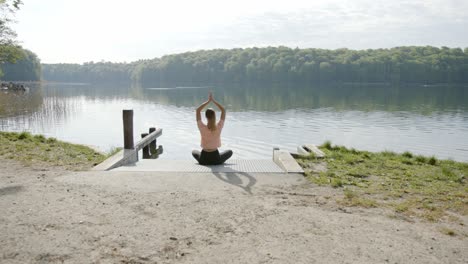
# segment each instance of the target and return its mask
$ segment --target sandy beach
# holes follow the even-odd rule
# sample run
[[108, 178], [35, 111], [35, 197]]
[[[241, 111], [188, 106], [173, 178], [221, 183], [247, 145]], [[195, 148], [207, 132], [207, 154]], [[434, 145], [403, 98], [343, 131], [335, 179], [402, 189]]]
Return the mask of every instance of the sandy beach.
[[[258, 184], [247, 190], [241, 187], [244, 181], [240, 176], [238, 185], [223, 182], [219, 187], [202, 191], [195, 189], [153, 189], [148, 186], [125, 184], [89, 184], [85, 182], [72, 182], [65, 180], [69, 174], [80, 175], [62, 168], [37, 165], [25, 166], [16, 161], [0, 159], [0, 263], [7, 263], [468, 263], [468, 220], [466, 216], [459, 216], [460, 221], [430, 223], [397, 215], [393, 212], [378, 208], [370, 209], [341, 207], [334, 200], [343, 194], [339, 190], [327, 187], [318, 187], [309, 183], [286, 187], [271, 186]], [[444, 234], [443, 229], [455, 230], [455, 236]]]

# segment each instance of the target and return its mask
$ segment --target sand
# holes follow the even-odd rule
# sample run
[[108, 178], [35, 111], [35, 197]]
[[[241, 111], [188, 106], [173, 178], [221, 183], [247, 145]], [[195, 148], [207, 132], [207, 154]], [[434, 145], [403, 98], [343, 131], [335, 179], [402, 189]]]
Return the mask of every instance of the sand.
[[[70, 182], [62, 180], [71, 173], [61, 168], [36, 165], [29, 167], [14, 161], [0, 159], [0, 263], [468, 263], [468, 217], [459, 216], [460, 220], [452, 222], [430, 223], [415, 219], [407, 219], [384, 209], [342, 208], [333, 201], [341, 195], [341, 191], [330, 188], [318, 187], [308, 183], [295, 186], [282, 186], [254, 185], [248, 190], [224, 182], [227, 188], [214, 188], [204, 191], [187, 189], [167, 190], [113, 185]], [[455, 231], [455, 237], [443, 233], [443, 227]]]

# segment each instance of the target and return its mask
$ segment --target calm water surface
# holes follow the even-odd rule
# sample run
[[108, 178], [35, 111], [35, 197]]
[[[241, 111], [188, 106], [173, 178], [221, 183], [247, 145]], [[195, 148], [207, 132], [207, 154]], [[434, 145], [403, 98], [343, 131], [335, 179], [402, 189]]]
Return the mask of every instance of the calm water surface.
[[157, 87], [143, 87], [135, 85], [104, 85], [98, 86], [70, 84], [35, 84], [25, 93], [0, 92], [0, 131], [28, 131], [76, 143], [96, 146], [105, 151], [123, 146], [122, 109], [134, 109], [135, 137], [152, 126], [163, 128], [163, 135], [157, 142], [164, 146], [163, 159], [191, 159], [191, 150], [199, 147], [199, 135], [195, 121], [195, 108], [206, 99], [208, 91], [212, 90], [216, 99], [226, 106], [228, 113], [223, 135], [223, 148], [234, 149], [234, 158], [271, 159], [272, 147], [278, 147], [294, 152], [298, 145], [306, 143], [320, 144], [327, 140], [340, 145], [374, 151], [390, 150], [398, 152], [409, 151], [421, 154], [464, 161], [468, 161], [468, 88], [444, 86], [410, 86], [398, 87], [371, 85], [350, 85], [295, 87], [282, 86], [254, 87], [233, 86], [217, 87], [179, 87], [168, 85]]

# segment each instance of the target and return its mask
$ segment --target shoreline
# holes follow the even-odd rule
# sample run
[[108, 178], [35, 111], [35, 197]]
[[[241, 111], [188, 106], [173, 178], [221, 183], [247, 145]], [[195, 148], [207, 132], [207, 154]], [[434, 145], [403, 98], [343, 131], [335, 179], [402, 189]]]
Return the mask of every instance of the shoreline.
[[[233, 174], [217, 175], [235, 182], [220, 181], [212, 174], [192, 174], [192, 179], [208, 177], [217, 182], [218, 188], [189, 189], [188, 181], [179, 181], [180, 188], [166, 189], [156, 176], [150, 173], [117, 174], [110, 172], [74, 172], [77, 168], [69, 165], [55, 165], [49, 162], [6, 159], [3, 153], [0, 157], [0, 207], [4, 211], [0, 216], [0, 262], [15, 263], [43, 262], [92, 263], [219, 263], [229, 259], [236, 263], [344, 263], [465, 263], [468, 258], [468, 252], [464, 250], [468, 237], [468, 216], [461, 216], [455, 221], [446, 218], [433, 222], [395, 212], [385, 207], [372, 207], [352, 206], [339, 202], [347, 198], [342, 189], [306, 182], [296, 186], [271, 186], [259, 184], [250, 187], [250, 193], [236, 185], [246, 184], [244, 175]], [[176, 173], [164, 175], [168, 178], [184, 178]], [[249, 177], [261, 181], [262, 177], [250, 173]], [[123, 178], [125, 184], [118, 184]]]
[[[430, 221], [437, 221], [448, 215], [451, 210], [462, 215], [468, 215], [468, 163], [413, 154], [409, 152], [397, 153], [389, 151], [377, 152], [362, 151], [334, 145], [328, 141], [318, 147], [327, 155], [323, 158], [315, 157], [313, 153], [306, 155], [293, 154], [295, 159], [304, 171], [307, 179], [314, 184], [340, 189], [347, 198], [340, 201], [343, 205], [363, 207], [385, 207], [403, 214], [420, 217]], [[107, 154], [92, 146], [75, 144], [59, 141], [54, 138], [47, 138], [42, 135], [32, 135], [27, 132], [18, 133], [14, 132], [0, 132], [0, 142], [4, 147], [0, 153], [0, 157], [17, 160], [26, 165], [61, 166], [71, 170], [89, 170], [112, 156], [121, 149], [113, 149]], [[379, 185], [394, 186], [390, 189], [383, 188]], [[418, 191], [419, 186], [425, 186], [423, 191]], [[425, 205], [422, 207], [418, 206], [419, 202]], [[455, 205], [448, 206], [455, 201]]]
[[[328, 186], [342, 190], [347, 199], [339, 201], [344, 205], [363, 207], [385, 207], [403, 214], [420, 217], [430, 221], [437, 221], [454, 212], [461, 215], [468, 215], [468, 163], [413, 154], [411, 152], [397, 153], [389, 151], [377, 152], [362, 151], [334, 145], [329, 140], [319, 147], [327, 156], [317, 158], [314, 153], [306, 154], [292, 153], [295, 160], [304, 171], [306, 178], [312, 183], [322, 186]], [[52, 138], [47, 138], [42, 135], [33, 135], [27, 132], [0, 132], [0, 143], [3, 147], [0, 157], [19, 161], [28, 166], [60, 166], [72, 171], [79, 170], [90, 170], [114, 155], [122, 149], [114, 148], [107, 154], [92, 146], [68, 143]], [[381, 186], [391, 186], [391, 189]]]

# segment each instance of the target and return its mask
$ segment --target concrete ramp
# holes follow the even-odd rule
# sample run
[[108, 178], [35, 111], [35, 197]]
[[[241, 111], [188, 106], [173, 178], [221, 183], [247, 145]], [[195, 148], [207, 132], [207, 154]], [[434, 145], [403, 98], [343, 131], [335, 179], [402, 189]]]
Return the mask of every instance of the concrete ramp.
[[285, 187], [307, 183], [302, 174], [290, 171], [287, 166], [292, 165], [299, 166], [294, 161], [289, 163], [279, 158], [279, 165], [272, 160], [228, 160], [225, 164], [213, 166], [206, 166], [200, 165], [193, 160], [186, 160], [144, 159], [130, 165], [126, 165], [104, 171], [97, 170], [85, 172], [79, 172], [56, 178], [58, 181], [69, 184], [81, 184], [128, 191], [147, 192], [172, 192], [176, 191], [195, 192], [216, 192], [228, 190], [246, 192], [251, 194], [262, 189]]
[[262, 173], [284, 173], [284, 170], [271, 160], [230, 160], [225, 163], [226, 164], [206, 166], [200, 165], [194, 161], [186, 160], [170, 160], [159, 159], [155, 160], [141, 160], [132, 165], [122, 166], [111, 170], [111, 171], [142, 172], [182, 172], [205, 173], [228, 173], [233, 172]]
[[179, 191], [188, 192], [202, 192], [207, 193], [231, 191], [238, 192], [254, 193], [263, 189], [278, 188], [285, 188], [306, 183], [307, 181], [301, 174], [273, 173], [258, 173], [236, 172], [222, 173], [218, 172], [208, 173], [176, 172], [147, 172], [141, 171], [137, 172], [115, 171], [89, 171], [85, 172], [74, 172], [54, 179], [65, 184], [73, 184], [94, 186], [98, 188], [137, 192], [175, 192]]

